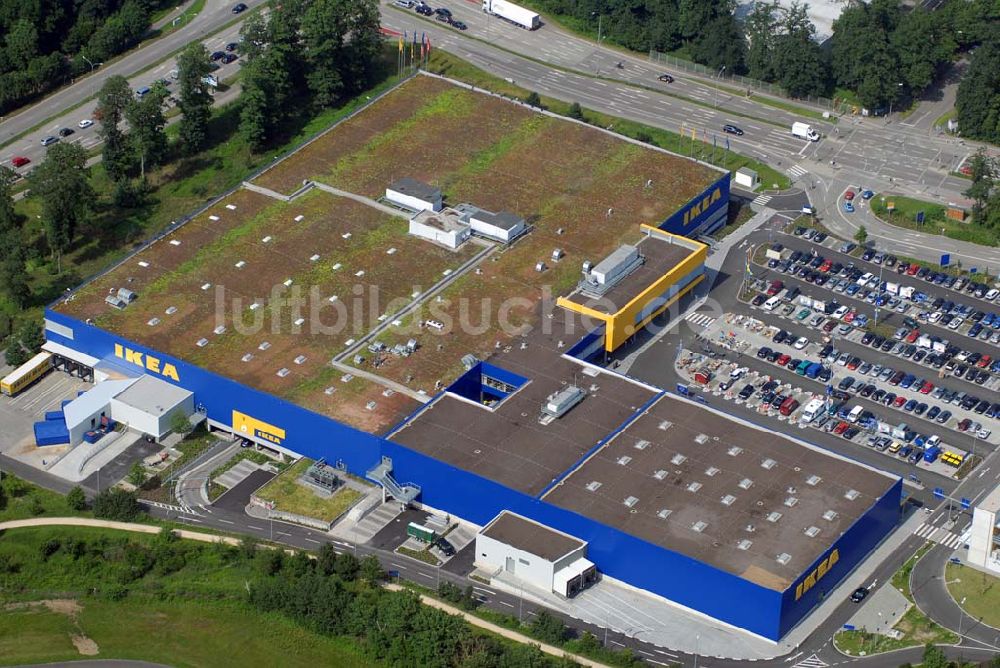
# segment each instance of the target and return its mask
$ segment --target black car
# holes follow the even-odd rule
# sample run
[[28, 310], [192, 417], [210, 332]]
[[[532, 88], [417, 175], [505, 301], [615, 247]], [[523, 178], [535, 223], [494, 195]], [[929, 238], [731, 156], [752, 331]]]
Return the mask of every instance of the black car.
[[744, 132], [741, 128], [730, 124], [725, 124], [722, 128], [723, 132], [739, 136], [743, 136]]
[[231, 43], [226, 44], [225, 49], [226, 52], [232, 52], [236, 51], [239, 47], [239, 43], [235, 42], [231, 42]]
[[226, 53], [222, 51], [216, 51], [211, 54], [210, 59], [213, 62], [218, 61], [222, 59], [226, 56]]
[[851, 595], [850, 599], [852, 602], [859, 603], [863, 601], [867, 597], [869, 590], [864, 587], [860, 587], [854, 591]]
[[754, 297], [751, 303], [754, 306], [760, 306], [766, 301], [766, 297], [763, 295], [758, 295]]
[[770, 352], [771, 352], [771, 348], [765, 346], [761, 348], [757, 351], [756, 355], [758, 359], [766, 359]]
[[239, 14], [248, 9], [247, 5], [243, 3], [237, 3], [232, 9], [232, 14]]
[[658, 80], [662, 82], [669, 83], [674, 83], [674, 78], [669, 74], [664, 73], [658, 76]]
[[750, 398], [753, 394], [755, 390], [754, 386], [752, 384], [748, 384], [743, 387], [738, 395], [740, 399], [746, 400]]
[[223, 64], [229, 64], [236, 61], [239, 57], [237, 54], [229, 52], [231, 53], [226, 53], [222, 59]]
[[416, 13], [426, 16], [430, 16], [434, 14], [434, 10], [429, 6], [425, 4], [421, 4], [416, 7]]
[[74, 134], [74, 130], [70, 128], [63, 128], [58, 131], [59, 136], [64, 138]]
[[453, 27], [459, 30], [465, 30], [467, 29], [467, 25], [460, 21], [454, 20], [451, 23], [452, 27]]
[[448, 540], [443, 537], [439, 537], [435, 542], [435, 544], [438, 548], [446, 557], [450, 557], [455, 555], [456, 551], [454, 547]]
[[452, 21], [451, 17], [447, 15], [438, 13], [435, 18], [437, 21], [450, 24]]
[[433, 12], [440, 16], [450, 17], [453, 15], [449, 9], [442, 7], [436, 8]]

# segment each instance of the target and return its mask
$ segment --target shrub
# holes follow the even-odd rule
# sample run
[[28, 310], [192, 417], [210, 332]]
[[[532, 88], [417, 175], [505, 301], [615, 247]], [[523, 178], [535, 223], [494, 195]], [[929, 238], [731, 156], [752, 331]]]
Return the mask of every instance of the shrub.
[[44, 542], [40, 547], [40, 552], [43, 560], [46, 560], [58, 552], [61, 547], [61, 542], [55, 537]]
[[72, 510], [81, 511], [86, 508], [86, 498], [83, 489], [79, 486], [75, 486], [67, 493], [66, 500], [67, 504]]
[[114, 521], [130, 522], [136, 520], [142, 513], [142, 509], [134, 493], [117, 488], [111, 488], [100, 492], [93, 501], [93, 511], [95, 517]]

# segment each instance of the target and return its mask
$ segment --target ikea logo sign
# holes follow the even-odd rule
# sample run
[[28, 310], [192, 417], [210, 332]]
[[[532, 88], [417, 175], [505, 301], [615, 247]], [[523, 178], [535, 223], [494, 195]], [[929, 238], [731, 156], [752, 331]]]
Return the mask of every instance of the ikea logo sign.
[[114, 352], [115, 356], [139, 367], [154, 373], [173, 380], [179, 382], [177, 370], [173, 364], [167, 363], [162, 364], [160, 359], [151, 355], [133, 350], [116, 343], [114, 346]]
[[285, 430], [252, 417], [239, 411], [232, 410], [232, 424], [234, 432], [253, 436], [277, 445], [281, 444], [285, 438]]
[[685, 227], [695, 222], [700, 215], [706, 212], [716, 202], [722, 198], [722, 193], [721, 188], [716, 188], [699, 200], [695, 202], [684, 212], [683, 219], [683, 224]]
[[797, 585], [796, 589], [795, 600], [799, 600], [801, 596], [816, 585], [833, 567], [839, 560], [839, 551], [835, 547], [824, 560]]

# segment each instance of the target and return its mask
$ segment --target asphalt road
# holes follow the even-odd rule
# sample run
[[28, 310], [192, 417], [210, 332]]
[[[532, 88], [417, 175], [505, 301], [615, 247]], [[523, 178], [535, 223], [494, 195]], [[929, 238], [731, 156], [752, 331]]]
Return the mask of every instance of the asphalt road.
[[[233, 19], [232, 8], [235, 2], [228, 0], [206, 0], [204, 8], [194, 19], [171, 34], [142, 46], [116, 61], [98, 68], [95, 73], [60, 89], [34, 105], [3, 118], [0, 124], [0, 146], [4, 146], [4, 155], [0, 157], [6, 158], [6, 144], [16, 136], [29, 130], [40, 122], [77, 105], [94, 96], [108, 78], [115, 75], [121, 75], [132, 80], [135, 73], [165, 61], [175, 52], [194, 40], [203, 39]], [[250, 8], [263, 4], [265, 0], [243, 0]], [[68, 123], [56, 124], [52, 127], [65, 127]], [[86, 114], [79, 118], [89, 118]]]

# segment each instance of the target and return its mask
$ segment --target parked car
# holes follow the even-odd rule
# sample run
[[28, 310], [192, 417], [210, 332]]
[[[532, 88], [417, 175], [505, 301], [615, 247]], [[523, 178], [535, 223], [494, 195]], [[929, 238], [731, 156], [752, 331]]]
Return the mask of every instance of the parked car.
[[725, 133], [741, 136], [744, 134], [744, 131], [740, 128], [736, 126], [729, 124], [725, 124], [722, 128]]
[[11, 161], [13, 166], [17, 168], [23, 167], [31, 162], [30, 158], [23, 156], [14, 156]]

